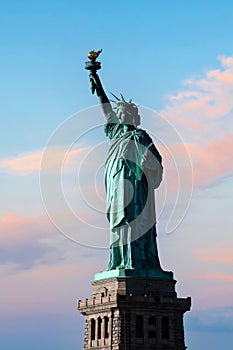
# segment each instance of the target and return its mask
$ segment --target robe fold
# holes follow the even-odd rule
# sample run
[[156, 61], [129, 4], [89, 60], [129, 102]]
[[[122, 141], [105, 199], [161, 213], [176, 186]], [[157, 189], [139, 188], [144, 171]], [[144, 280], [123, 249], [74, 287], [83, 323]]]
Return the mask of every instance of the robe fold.
[[143, 272], [160, 266], [159, 261], [156, 240], [156, 223], [155, 208], [154, 189], [158, 187], [162, 180], [163, 167], [162, 166], [162, 159], [152, 140], [146, 131], [132, 127], [129, 129], [126, 125], [119, 123], [117, 115], [113, 112], [108, 116], [105, 128], [105, 133], [110, 139], [110, 146], [106, 157], [105, 166], [105, 183], [107, 198], [107, 217], [110, 224], [110, 257], [108, 270], [117, 269], [136, 269]]

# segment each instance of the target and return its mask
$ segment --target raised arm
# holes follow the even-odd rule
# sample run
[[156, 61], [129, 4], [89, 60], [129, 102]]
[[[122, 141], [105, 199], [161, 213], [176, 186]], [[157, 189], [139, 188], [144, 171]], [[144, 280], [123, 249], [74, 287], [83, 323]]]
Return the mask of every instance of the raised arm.
[[106, 117], [113, 111], [112, 108], [111, 104], [104, 90], [99, 77], [96, 71], [91, 71], [89, 75], [92, 86], [91, 89], [92, 89], [92, 93], [96, 92], [96, 93], [99, 98], [100, 103], [104, 114]]

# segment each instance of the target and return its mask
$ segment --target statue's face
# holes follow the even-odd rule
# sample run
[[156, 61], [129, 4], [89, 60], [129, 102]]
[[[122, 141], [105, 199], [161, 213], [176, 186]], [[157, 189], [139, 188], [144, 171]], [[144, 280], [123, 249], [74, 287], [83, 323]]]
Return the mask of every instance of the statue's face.
[[128, 112], [126, 107], [124, 106], [119, 106], [118, 108], [117, 106], [117, 110], [116, 113], [120, 123], [125, 124], [132, 124], [132, 117]]

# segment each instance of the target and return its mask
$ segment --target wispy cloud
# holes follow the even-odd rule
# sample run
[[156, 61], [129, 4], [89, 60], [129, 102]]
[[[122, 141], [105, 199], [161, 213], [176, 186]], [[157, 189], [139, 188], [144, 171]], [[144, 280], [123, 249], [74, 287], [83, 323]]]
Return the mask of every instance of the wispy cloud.
[[[82, 261], [83, 253], [87, 254], [87, 250], [74, 242], [63, 235], [59, 232], [46, 216], [31, 218], [26, 218], [14, 213], [10, 213], [0, 219], [0, 265], [7, 267], [10, 266], [10, 270], [9, 274], [16, 274], [20, 271], [37, 268], [39, 266], [45, 266], [49, 267], [59, 265], [61, 269], [61, 264], [75, 264], [79, 265]], [[96, 245], [101, 239], [106, 239], [105, 235], [100, 237], [99, 231], [95, 229], [90, 230], [89, 224], [75, 226], [74, 230], [77, 235], [72, 237], [77, 243], [80, 242], [88, 245], [86, 242], [93, 245], [93, 241], [96, 241]], [[95, 259], [99, 252], [98, 250], [89, 249], [89, 262], [92, 267], [91, 259]], [[64, 216], [62, 220], [68, 220]], [[103, 261], [105, 257], [103, 253]], [[0, 273], [4, 271], [0, 269]]]
[[[212, 131], [210, 138], [213, 136], [213, 132], [217, 132], [218, 134], [227, 129], [220, 117], [225, 117], [232, 112], [233, 106], [233, 92], [232, 88], [233, 76], [233, 57], [219, 56], [220, 68], [218, 69], [206, 71], [203, 75], [197, 78], [188, 79], [183, 82], [184, 88], [175, 95], [168, 96], [169, 103], [163, 112], [169, 115], [169, 119], [177, 125], [184, 131], [187, 130], [200, 132], [196, 137], [201, 138], [205, 132]], [[215, 130], [218, 125], [219, 129]]]
[[[67, 303], [72, 303], [70, 307], [75, 308], [75, 295], [81, 296], [85, 295], [83, 291], [88, 287], [88, 280], [93, 279], [93, 266], [97, 266], [96, 262], [100, 263], [101, 258], [95, 251], [89, 250], [88, 258], [83, 259], [83, 253], [87, 254], [87, 251], [63, 237], [57, 234], [56, 231], [45, 218], [26, 218], [14, 213], [10, 213], [0, 219], [0, 277], [2, 281], [1, 290], [1, 297], [4, 302], [1, 309], [3, 314], [24, 314], [46, 313], [50, 311], [58, 310], [63, 313], [67, 308]], [[81, 286], [77, 279], [86, 280]], [[79, 292], [77, 295], [77, 287], [79, 284]]]
[[233, 164], [232, 160], [233, 148], [233, 133], [231, 134], [228, 133], [215, 140], [211, 140], [205, 143], [201, 143], [185, 144], [190, 154], [193, 163], [194, 173], [194, 183], [195, 187], [211, 186], [212, 185], [227, 177], [231, 177], [233, 174]]
[[188, 329], [197, 331], [206, 332], [232, 332], [233, 328], [233, 308], [229, 306], [228, 307], [203, 309], [203, 310], [194, 311], [189, 315]]
[[220, 243], [208, 248], [202, 248], [196, 249], [194, 253], [197, 259], [202, 262], [217, 263], [229, 264], [233, 264], [233, 247], [224, 245], [225, 244]]
[[26, 242], [31, 236], [38, 237], [43, 235], [39, 229], [34, 229], [39, 226], [39, 220], [34, 218], [25, 218], [16, 213], [8, 213], [8, 214], [0, 218], [0, 247], [5, 247], [10, 245], [13, 243], [18, 244], [16, 243], [22, 244]]
[[14, 173], [18, 175], [27, 175], [36, 171], [39, 169], [41, 160], [42, 152], [37, 151], [32, 153], [15, 157], [15, 158], [6, 159], [1, 161], [0, 164], [1, 169], [6, 172], [12, 174]]
[[[1, 278], [4, 278], [4, 282], [1, 287], [1, 297], [4, 302], [1, 309], [4, 314], [32, 314], [39, 313], [44, 314], [58, 310], [58, 312], [64, 312], [67, 308], [67, 303], [70, 303], [70, 308], [75, 309], [75, 297], [77, 294], [77, 286], [79, 285], [79, 294], [80, 298], [84, 294], [83, 291], [88, 287], [88, 282], [92, 277], [92, 265], [84, 263], [82, 264], [57, 263], [51, 266], [43, 265], [36, 266], [32, 269], [17, 270], [15, 274], [15, 265], [0, 265], [0, 270]], [[81, 279], [86, 280], [86, 284], [81, 285], [77, 281]], [[14, 273], [10, 270], [13, 269]]]
[[233, 124], [233, 57], [219, 56], [220, 67], [217, 69], [206, 71], [201, 77], [189, 79], [183, 82], [183, 88], [176, 95], [168, 96], [169, 103], [162, 112], [179, 130], [191, 155], [194, 169], [194, 185], [197, 187], [201, 186], [212, 185], [226, 177], [233, 176], [233, 164], [232, 160], [233, 148], [233, 136], [232, 132]]
[[192, 277], [196, 279], [205, 280], [213, 281], [228, 282], [233, 282], [233, 276], [229, 274], [215, 272], [211, 273], [212, 272], [208, 273], [193, 274]]
[[50, 225], [42, 218], [24, 218], [14, 213], [10, 213], [0, 219], [0, 263], [5, 264], [15, 264], [16, 269], [27, 269], [37, 264], [45, 256], [52, 253], [55, 249], [51, 245], [45, 244], [44, 240], [50, 235], [51, 231]]
[[[41, 166], [42, 158], [43, 160], [44, 151], [35, 151], [26, 154], [14, 157], [8, 159], [4, 159], [0, 160], [0, 169], [5, 172], [11, 175], [18, 175], [22, 176], [29, 175], [33, 173], [38, 172]], [[46, 163], [43, 164], [44, 170], [49, 171], [59, 171], [60, 173], [62, 167], [68, 170], [71, 165], [76, 161], [78, 157], [85, 148], [78, 148], [67, 151], [67, 147], [52, 147], [47, 149], [46, 150]]]

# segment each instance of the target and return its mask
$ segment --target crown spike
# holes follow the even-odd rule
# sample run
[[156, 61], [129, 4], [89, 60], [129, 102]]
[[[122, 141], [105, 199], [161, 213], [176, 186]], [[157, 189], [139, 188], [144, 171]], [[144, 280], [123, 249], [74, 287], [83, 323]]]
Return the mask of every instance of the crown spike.
[[116, 98], [117, 101], [120, 101], [120, 99], [115, 95], [111, 92], [110, 92], [112, 96]]
[[126, 102], [122, 94], [120, 94], [123, 102]]

